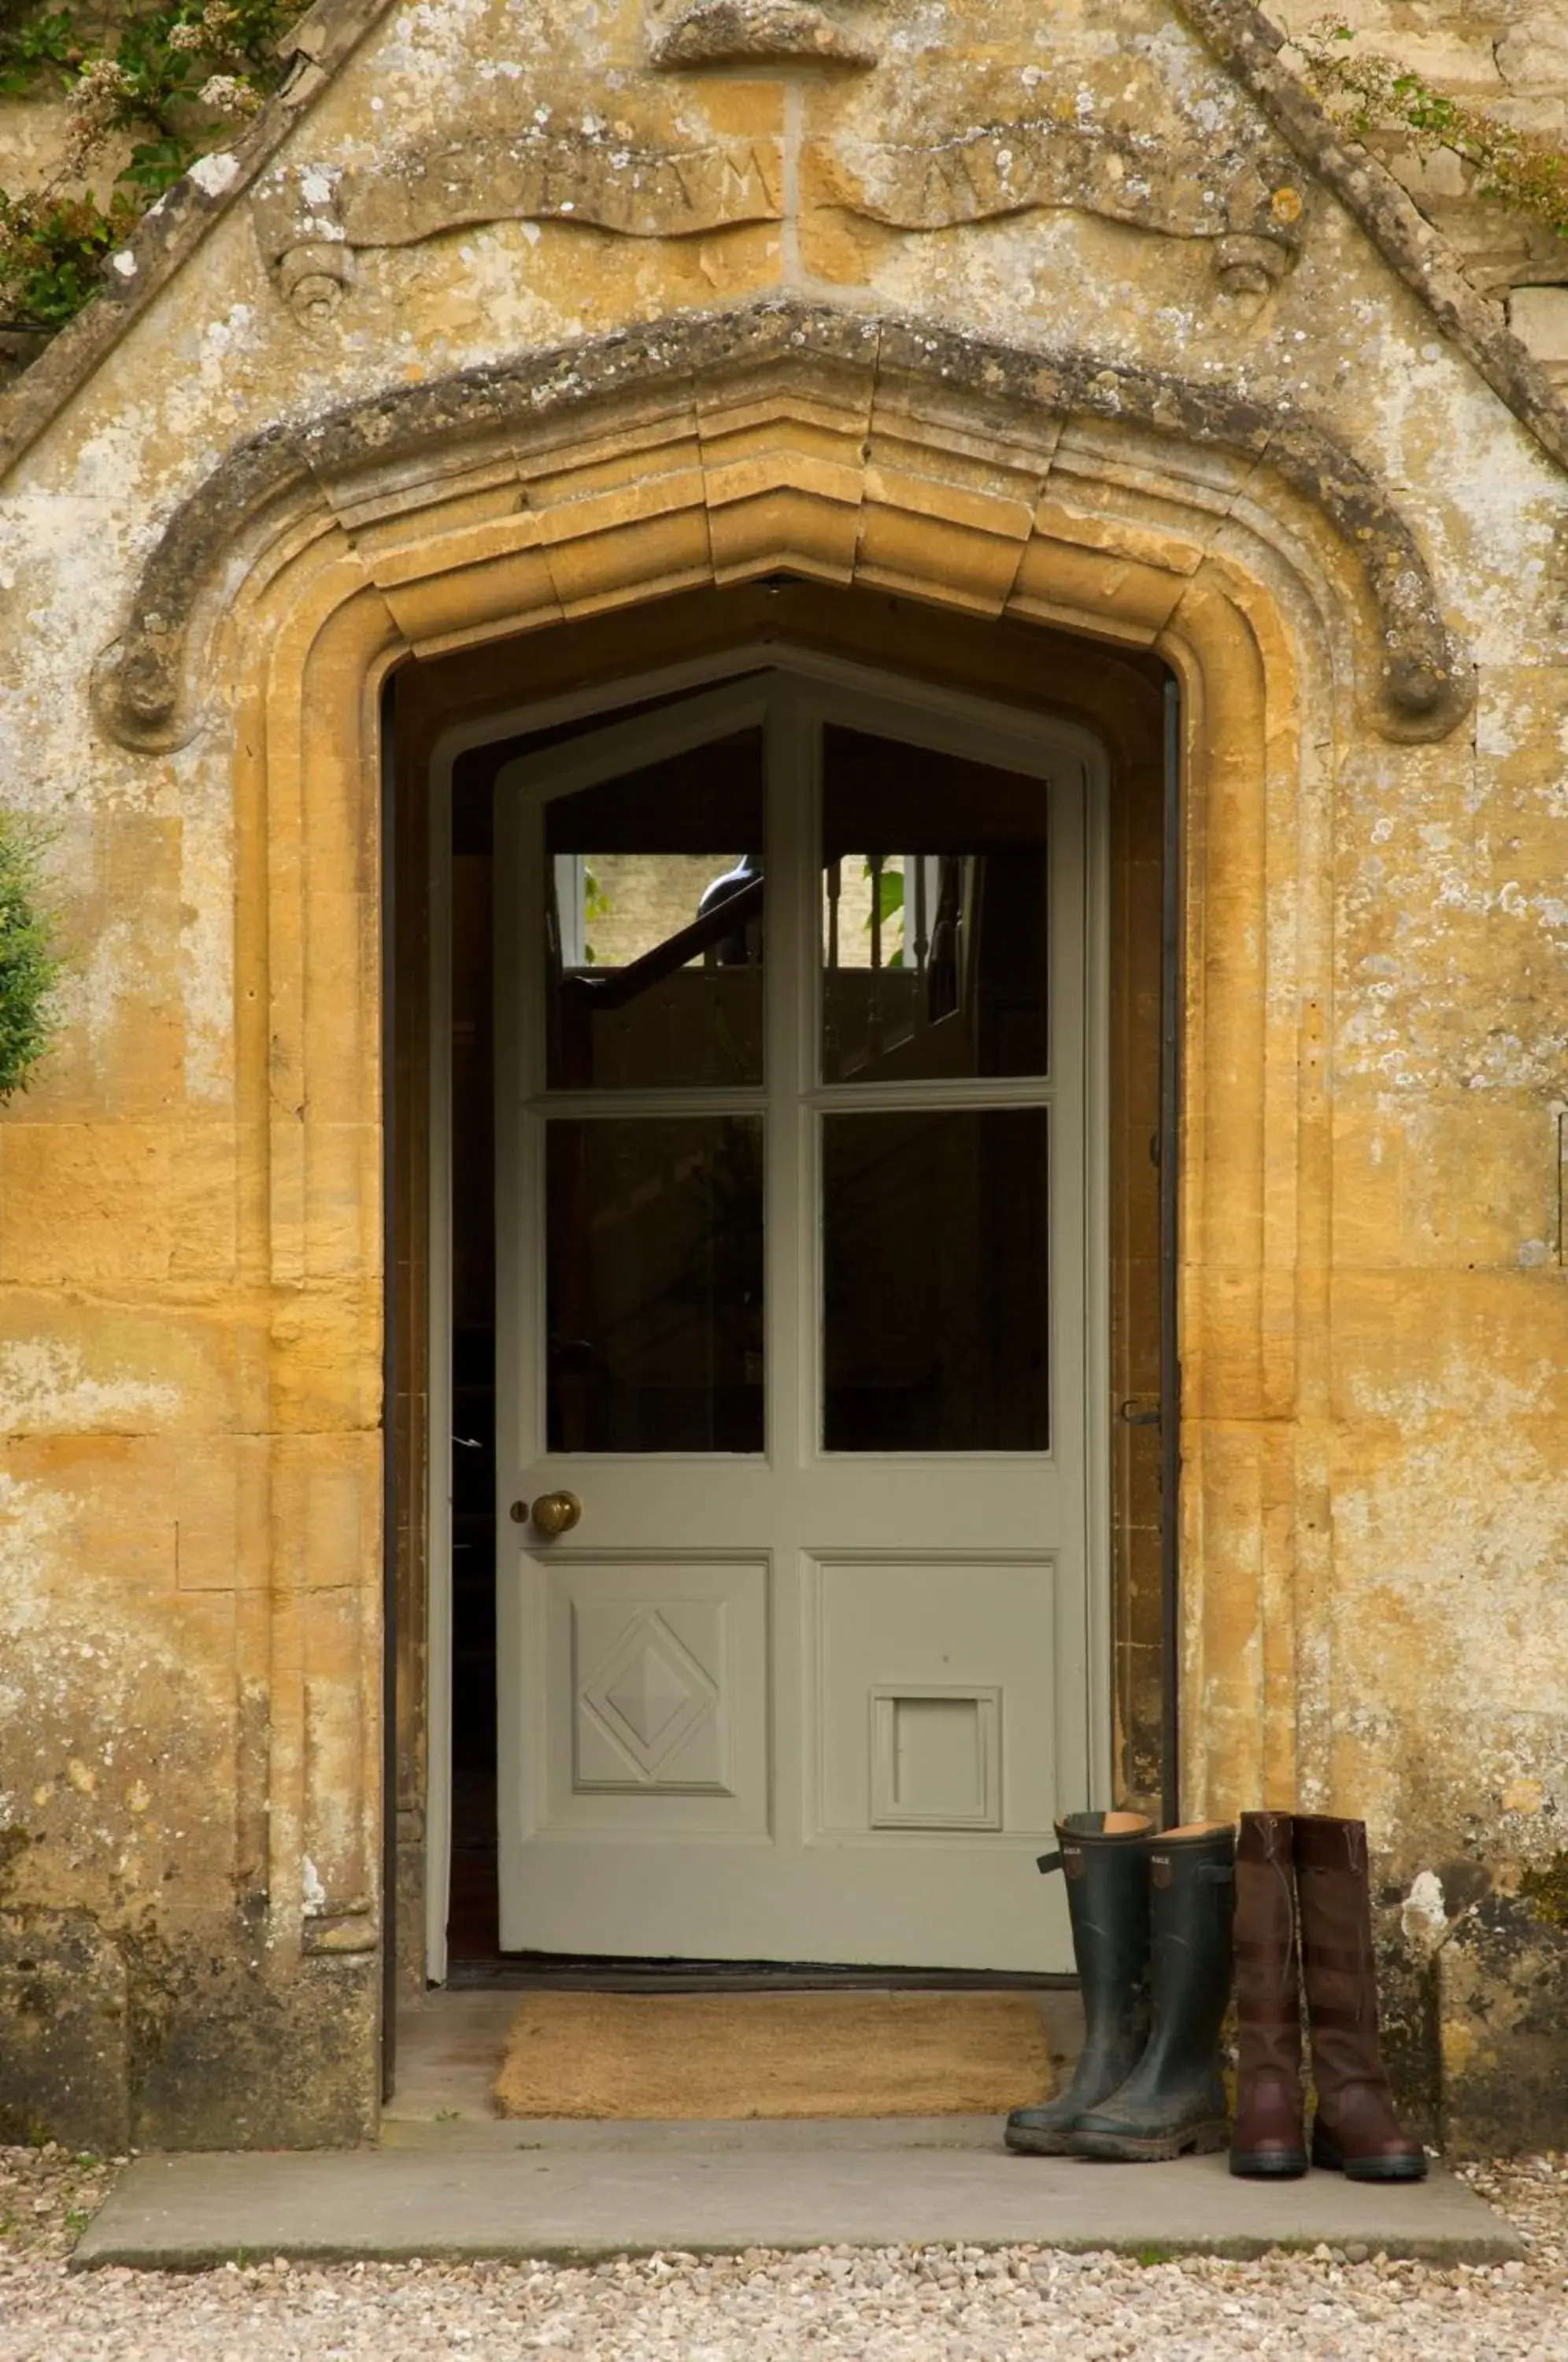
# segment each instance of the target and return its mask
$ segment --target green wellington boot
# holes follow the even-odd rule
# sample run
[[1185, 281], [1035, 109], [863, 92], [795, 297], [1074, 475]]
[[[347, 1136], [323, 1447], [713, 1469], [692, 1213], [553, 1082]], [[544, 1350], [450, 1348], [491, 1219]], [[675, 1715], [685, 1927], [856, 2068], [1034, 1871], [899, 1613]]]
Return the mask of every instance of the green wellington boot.
[[1008, 2147], [1026, 2154], [1066, 2155], [1072, 2133], [1083, 2115], [1117, 2089], [1133, 2070], [1146, 2038], [1149, 1935], [1148, 1843], [1153, 1832], [1149, 1820], [1134, 1813], [1076, 1814], [1055, 1823], [1060, 1850], [1040, 1858], [1041, 1871], [1064, 1870], [1074, 1948], [1086, 2016], [1086, 2040], [1070, 2083], [1060, 2096], [1042, 2105], [1016, 2110], [1009, 2116], [1004, 2136]]
[[1081, 2118], [1069, 2142], [1071, 2154], [1102, 2160], [1143, 2161], [1222, 2149], [1228, 2146], [1226, 2099], [1219, 2064], [1219, 2035], [1231, 1987], [1234, 1830], [1230, 1824], [1198, 1823], [1150, 1838], [1153, 2032], [1139, 2062], [1121, 2089]]

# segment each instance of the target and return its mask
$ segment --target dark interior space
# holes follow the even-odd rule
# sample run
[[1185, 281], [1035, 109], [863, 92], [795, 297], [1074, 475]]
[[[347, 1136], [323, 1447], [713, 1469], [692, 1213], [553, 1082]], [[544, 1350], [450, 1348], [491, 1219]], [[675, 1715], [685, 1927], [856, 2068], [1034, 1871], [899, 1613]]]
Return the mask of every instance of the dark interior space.
[[448, 1942], [451, 1965], [498, 1960], [495, 1635], [496, 1509], [495, 1277], [491, 912], [492, 786], [502, 753], [490, 747], [458, 762], [452, 795], [452, 1299], [453, 1303], [452, 1595], [452, 1850]]

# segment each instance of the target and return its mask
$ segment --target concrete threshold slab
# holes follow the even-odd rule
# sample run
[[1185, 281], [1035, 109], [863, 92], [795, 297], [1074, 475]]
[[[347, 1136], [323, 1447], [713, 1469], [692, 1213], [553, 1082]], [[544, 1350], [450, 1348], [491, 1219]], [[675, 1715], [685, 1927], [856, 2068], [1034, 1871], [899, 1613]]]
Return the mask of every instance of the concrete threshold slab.
[[542, 2259], [577, 2262], [665, 2250], [721, 2254], [752, 2248], [1025, 2244], [1158, 2256], [1193, 2251], [1247, 2257], [1277, 2247], [1362, 2245], [1370, 2252], [1450, 2263], [1509, 2260], [1524, 2252], [1516, 2233], [1470, 2191], [1439, 2168], [1420, 2185], [1351, 2184], [1328, 2172], [1277, 2186], [1233, 2180], [1222, 2157], [1129, 2167], [1011, 2157], [1001, 2148], [999, 2120], [937, 2119], [897, 2124], [404, 2125], [381, 2148], [351, 2151], [146, 2156], [133, 2162], [77, 2246], [73, 2266], [197, 2269], [237, 2260]]
[[462, 2148], [491, 2153], [568, 2149], [711, 2155], [737, 2151], [790, 2156], [802, 2151], [976, 2150], [995, 2153], [1000, 2142], [1001, 2119], [987, 2114], [952, 2114], [933, 2117], [689, 2120], [680, 2121], [544, 2119], [382, 2121], [380, 2148], [445, 2153]]

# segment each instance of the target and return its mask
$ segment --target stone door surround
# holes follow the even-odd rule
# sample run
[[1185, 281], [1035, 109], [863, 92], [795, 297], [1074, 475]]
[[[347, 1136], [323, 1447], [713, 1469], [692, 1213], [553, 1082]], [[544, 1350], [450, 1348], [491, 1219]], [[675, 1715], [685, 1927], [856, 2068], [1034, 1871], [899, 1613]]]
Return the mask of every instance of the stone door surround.
[[686, 318], [385, 395], [239, 447], [169, 524], [96, 687], [102, 725], [146, 751], [231, 741], [238, 865], [239, 1117], [257, 1141], [248, 1248], [269, 1341], [274, 1579], [254, 1654], [272, 1694], [264, 1840], [273, 1944], [323, 1954], [375, 1943], [380, 1785], [381, 1233], [379, 689], [395, 663], [492, 639], [525, 694], [528, 632], [682, 589], [787, 573], [1154, 648], [1180, 677], [1185, 698], [1187, 979], [1182, 1195], [1185, 1803], [1285, 1790], [1309, 1799], [1321, 1781], [1326, 1454], [1327, 1087], [1317, 1033], [1331, 977], [1329, 820], [1337, 755], [1358, 737], [1439, 737], [1466, 711], [1471, 683], [1411, 534], [1368, 474], [1309, 423], [1113, 363], [985, 345], [933, 327], [771, 302], [720, 316]]

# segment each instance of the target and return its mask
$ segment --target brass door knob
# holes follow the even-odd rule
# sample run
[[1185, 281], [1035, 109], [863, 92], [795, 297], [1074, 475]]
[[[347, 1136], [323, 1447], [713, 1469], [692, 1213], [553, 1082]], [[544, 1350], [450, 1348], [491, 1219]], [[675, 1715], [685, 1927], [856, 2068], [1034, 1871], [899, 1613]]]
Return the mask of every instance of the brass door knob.
[[573, 1493], [563, 1490], [541, 1496], [533, 1502], [531, 1514], [532, 1523], [542, 1535], [555, 1537], [578, 1525], [581, 1516], [581, 1502]]

